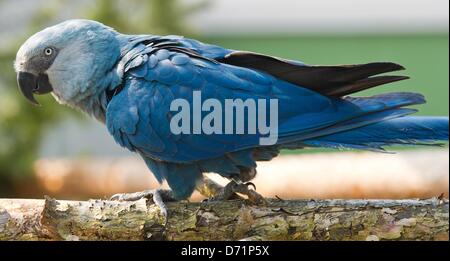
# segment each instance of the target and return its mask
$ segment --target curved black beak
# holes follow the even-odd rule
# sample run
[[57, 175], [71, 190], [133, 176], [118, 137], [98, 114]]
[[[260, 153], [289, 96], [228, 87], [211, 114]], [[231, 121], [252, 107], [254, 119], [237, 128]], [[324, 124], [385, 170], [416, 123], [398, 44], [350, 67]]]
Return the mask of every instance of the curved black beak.
[[22, 93], [29, 101], [35, 105], [39, 105], [33, 94], [45, 94], [50, 93], [53, 89], [46, 74], [35, 75], [31, 73], [25, 72], [18, 72], [17, 76], [17, 80], [19, 87]]

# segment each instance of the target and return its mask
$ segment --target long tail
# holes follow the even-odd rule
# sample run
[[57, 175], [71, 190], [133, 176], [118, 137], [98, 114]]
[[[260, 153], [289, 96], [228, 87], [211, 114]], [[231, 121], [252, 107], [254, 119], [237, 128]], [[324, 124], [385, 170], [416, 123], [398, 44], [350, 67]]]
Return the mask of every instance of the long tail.
[[306, 145], [313, 146], [339, 148], [350, 148], [382, 151], [384, 146], [394, 145], [398, 144], [405, 145], [436, 145], [435, 141], [448, 141], [449, 123], [448, 117], [414, 116], [407, 116], [379, 122], [354, 129], [320, 137], [304, 141]]

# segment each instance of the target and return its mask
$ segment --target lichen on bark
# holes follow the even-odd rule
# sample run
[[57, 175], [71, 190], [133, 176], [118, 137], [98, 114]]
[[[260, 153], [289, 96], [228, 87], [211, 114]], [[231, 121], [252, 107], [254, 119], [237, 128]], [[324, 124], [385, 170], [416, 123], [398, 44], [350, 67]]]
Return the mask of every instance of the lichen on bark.
[[99, 200], [79, 201], [61, 201], [49, 198], [43, 200], [11, 199], [0, 199], [0, 240], [372, 240], [448, 240], [449, 214], [448, 200], [437, 199], [417, 200], [287, 200], [269, 199], [266, 205], [253, 205], [244, 200], [236, 200], [221, 202], [200, 202], [196, 203], [182, 202], [168, 203], [169, 215], [167, 222], [156, 206], [146, 199], [130, 202], [123, 202]]

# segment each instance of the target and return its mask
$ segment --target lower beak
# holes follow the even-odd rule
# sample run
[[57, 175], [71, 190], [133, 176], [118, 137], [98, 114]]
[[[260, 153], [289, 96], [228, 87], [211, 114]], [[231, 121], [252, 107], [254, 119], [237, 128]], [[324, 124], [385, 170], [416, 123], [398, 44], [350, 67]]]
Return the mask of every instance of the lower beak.
[[34, 94], [45, 94], [49, 93], [53, 91], [53, 89], [49, 81], [47, 74], [43, 74], [35, 75], [31, 73], [25, 72], [18, 72], [17, 79], [18, 84], [20, 89], [22, 93], [29, 101], [35, 105], [39, 105], [39, 104], [34, 97]]

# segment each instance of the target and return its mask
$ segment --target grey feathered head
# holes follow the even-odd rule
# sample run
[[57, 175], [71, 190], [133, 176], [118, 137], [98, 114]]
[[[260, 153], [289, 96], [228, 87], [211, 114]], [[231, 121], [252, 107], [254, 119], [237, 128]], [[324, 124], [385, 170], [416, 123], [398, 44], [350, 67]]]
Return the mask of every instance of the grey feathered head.
[[38, 104], [32, 94], [45, 94], [51, 92], [56, 99], [61, 103], [72, 105], [98, 92], [97, 85], [114, 66], [120, 54], [120, 46], [115, 37], [117, 33], [110, 28], [98, 22], [87, 20], [69, 20], [45, 29], [30, 37], [18, 50], [14, 66], [17, 73], [19, 87], [25, 97], [33, 103]]

